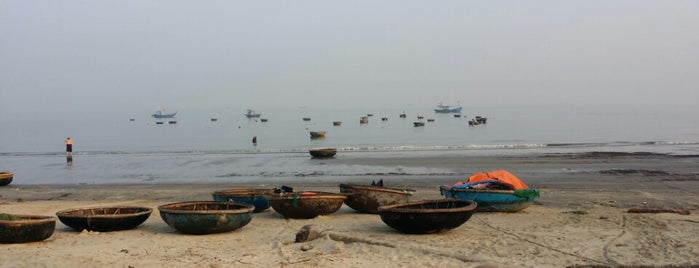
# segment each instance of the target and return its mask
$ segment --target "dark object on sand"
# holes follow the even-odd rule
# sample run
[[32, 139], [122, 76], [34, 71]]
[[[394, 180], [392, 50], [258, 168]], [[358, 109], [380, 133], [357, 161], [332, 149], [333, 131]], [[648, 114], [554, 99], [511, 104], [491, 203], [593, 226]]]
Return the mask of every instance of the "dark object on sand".
[[235, 202], [201, 201], [173, 203], [159, 206], [160, 216], [169, 226], [183, 233], [192, 234], [206, 234], [228, 232], [238, 229], [248, 224], [252, 218], [253, 205]]
[[261, 212], [266, 210], [270, 207], [269, 200], [269, 196], [274, 194], [274, 189], [245, 189], [239, 188], [237, 189], [229, 189], [218, 191], [216, 191], [212, 194], [214, 201], [232, 201], [242, 203], [250, 204], [255, 207], [254, 212]]
[[55, 217], [49, 216], [21, 215], [1, 214], [10, 217], [3, 217], [0, 220], [0, 243], [25, 243], [45, 240], [52, 235], [55, 229]]
[[328, 158], [332, 157], [337, 153], [337, 149], [335, 148], [322, 148], [318, 149], [310, 149], [309, 151], [310, 155], [314, 158]]
[[450, 199], [441, 199], [439, 200], [426, 200], [401, 204], [397, 204], [379, 207], [378, 210], [382, 221], [391, 227], [402, 232], [410, 234], [420, 234], [435, 233], [451, 229], [458, 227], [468, 220], [475, 211], [477, 205], [474, 201]]
[[317, 216], [331, 214], [337, 211], [342, 205], [346, 197], [346, 195], [334, 193], [318, 192], [297, 192], [295, 193], [282, 193], [270, 198], [270, 203], [273, 209], [278, 213], [287, 218], [306, 219], [314, 218]]
[[14, 173], [7, 171], [3, 171], [1, 172], [0, 173], [0, 186], [4, 186], [9, 184], [12, 182]]
[[61, 222], [74, 229], [80, 231], [84, 230], [106, 232], [112, 231], [127, 230], [135, 228], [144, 222], [151, 215], [152, 209], [147, 207], [121, 206], [111, 207], [81, 208], [63, 210], [56, 213]]
[[339, 184], [340, 192], [347, 194], [347, 199], [344, 200], [344, 203], [353, 209], [363, 213], [369, 213], [378, 214], [378, 207], [395, 204], [405, 203], [409, 202], [409, 199], [412, 194], [412, 191], [404, 189], [383, 188], [382, 186], [370, 186], [350, 184]]

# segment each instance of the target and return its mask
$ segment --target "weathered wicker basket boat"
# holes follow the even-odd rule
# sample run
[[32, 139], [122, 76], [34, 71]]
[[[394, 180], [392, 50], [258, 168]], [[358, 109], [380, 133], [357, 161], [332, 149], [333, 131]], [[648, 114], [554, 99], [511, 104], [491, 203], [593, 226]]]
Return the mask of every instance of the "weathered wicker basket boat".
[[3, 171], [1, 172], [0, 173], [0, 186], [4, 186], [9, 184], [12, 182], [14, 174], [11, 172], [7, 171]]
[[363, 213], [369, 213], [378, 214], [378, 207], [395, 204], [405, 203], [409, 202], [409, 199], [412, 194], [411, 190], [388, 188], [374, 186], [370, 186], [350, 184], [339, 184], [340, 192], [347, 194], [347, 198], [343, 202], [353, 209]]
[[273, 197], [270, 197], [270, 203], [273, 209], [278, 213], [287, 218], [308, 219], [321, 215], [326, 215], [334, 213], [341, 207], [346, 196], [346, 195], [334, 193], [316, 192], [299, 192], [297, 193], [283, 193]]
[[214, 201], [231, 201], [249, 204], [253, 205], [255, 207], [254, 212], [261, 212], [266, 210], [270, 207], [269, 198], [270, 195], [274, 194], [274, 189], [260, 189], [262, 188], [252, 189], [237, 188], [235, 189], [229, 189], [218, 191], [216, 191], [212, 194]]
[[322, 148], [318, 149], [310, 149], [309, 151], [310, 155], [314, 158], [328, 158], [332, 157], [337, 153], [337, 149], [335, 148]]
[[435, 233], [452, 229], [458, 227], [467, 221], [475, 211], [477, 204], [473, 201], [453, 199], [441, 199], [437, 200], [426, 200], [401, 204], [382, 206], [378, 208], [381, 219], [389, 226], [401, 232], [412, 234], [418, 234]]
[[80, 231], [84, 230], [106, 232], [112, 231], [127, 230], [135, 228], [144, 222], [151, 215], [152, 209], [147, 207], [125, 206], [116, 206], [112, 207], [79, 208], [63, 210], [56, 213], [60, 221], [66, 225], [76, 230]]
[[169, 226], [183, 233], [190, 234], [207, 234], [227, 232], [238, 229], [248, 224], [252, 218], [252, 212], [255, 207], [249, 204], [234, 202], [202, 201], [185, 202], [173, 203], [159, 206], [160, 216]]
[[41, 241], [50, 237], [53, 233], [55, 229], [55, 217], [49, 216], [21, 215], [9, 215], [13, 218], [0, 220], [0, 243], [23, 243]]

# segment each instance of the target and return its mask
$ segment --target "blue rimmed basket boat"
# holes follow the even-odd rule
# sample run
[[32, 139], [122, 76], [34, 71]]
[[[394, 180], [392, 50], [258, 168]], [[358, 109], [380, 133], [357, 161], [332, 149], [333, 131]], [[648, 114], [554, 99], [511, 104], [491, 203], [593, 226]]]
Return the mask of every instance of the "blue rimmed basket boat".
[[499, 190], [477, 189], [461, 188], [446, 186], [440, 186], [440, 193], [447, 198], [453, 198], [474, 201], [478, 204], [476, 211], [483, 212], [515, 212], [523, 210], [533, 204], [539, 195], [539, 191], [535, 189], [511, 190]]
[[249, 204], [253, 205], [255, 207], [254, 211], [255, 213], [260, 212], [267, 210], [270, 206], [269, 200], [269, 196], [274, 194], [274, 189], [268, 189], [260, 188], [252, 189], [236, 188], [234, 189], [228, 189], [224, 190], [216, 191], [212, 194], [214, 201], [224, 202], [231, 201]]

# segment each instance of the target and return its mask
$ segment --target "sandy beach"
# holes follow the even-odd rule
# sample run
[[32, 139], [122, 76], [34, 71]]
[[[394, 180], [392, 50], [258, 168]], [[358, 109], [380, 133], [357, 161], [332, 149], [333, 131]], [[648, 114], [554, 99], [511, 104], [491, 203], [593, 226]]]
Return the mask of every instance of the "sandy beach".
[[[233, 232], [208, 235], [184, 235], [170, 228], [160, 217], [157, 210], [158, 205], [181, 201], [210, 200], [212, 191], [242, 187], [280, 187], [277, 181], [263, 180], [256, 184], [169, 184], [117, 185], [31, 185], [13, 184], [0, 188], [0, 213], [55, 215], [56, 211], [71, 208], [119, 205], [149, 206], [155, 210], [144, 224], [133, 230], [110, 232], [74, 231], [57, 220], [55, 233], [43, 242], [2, 245], [3, 253], [2, 267], [352, 267], [477, 267], [658, 266], [669, 265], [682, 267], [699, 265], [699, 161], [699, 157], [643, 154], [590, 153], [579, 155], [560, 155], [489, 157], [338, 158], [326, 161], [328, 165], [379, 165], [393, 167], [421, 166], [448, 170], [454, 177], [403, 178], [400, 174], [368, 174], [363, 177], [321, 179], [306, 177], [283, 183], [299, 190], [318, 190], [339, 192], [337, 185], [342, 182], [370, 183], [372, 179], [383, 179], [387, 187], [416, 189], [413, 200], [442, 198], [437, 186], [452, 183], [473, 172], [500, 169], [510, 170], [531, 187], [541, 190], [541, 196], [534, 205], [518, 213], [477, 213], [463, 225], [447, 232], [425, 235], [408, 235], [397, 232], [383, 223], [378, 215], [356, 213], [345, 205], [337, 213], [308, 220], [285, 219], [272, 209], [256, 214], [248, 225]], [[353, 237], [355, 241], [338, 241], [325, 237], [302, 243], [294, 243], [296, 233], [304, 226], [310, 224]], [[640, 208], [688, 211], [689, 215], [674, 213], [628, 213], [629, 208]]]

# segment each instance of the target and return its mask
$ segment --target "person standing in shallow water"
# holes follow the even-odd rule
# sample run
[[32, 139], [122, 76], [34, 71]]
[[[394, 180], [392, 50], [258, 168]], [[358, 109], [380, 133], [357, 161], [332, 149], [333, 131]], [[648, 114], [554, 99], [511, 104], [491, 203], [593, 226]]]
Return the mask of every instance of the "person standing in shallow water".
[[72, 155], [72, 147], [73, 143], [70, 137], [67, 137], [66, 141], [65, 139], [66, 150], [66, 154], [68, 155]]
[[257, 145], [257, 138], [255, 135], [252, 140], [253, 145]]

